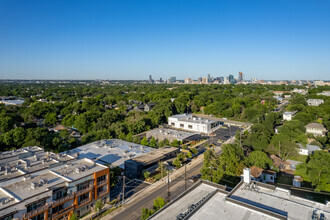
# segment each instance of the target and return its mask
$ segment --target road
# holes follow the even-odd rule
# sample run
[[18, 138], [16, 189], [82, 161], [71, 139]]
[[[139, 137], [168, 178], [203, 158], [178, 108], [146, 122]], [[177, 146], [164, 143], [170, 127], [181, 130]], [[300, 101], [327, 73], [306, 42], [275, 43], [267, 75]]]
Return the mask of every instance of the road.
[[[133, 220], [140, 219], [142, 208], [152, 208], [153, 203], [153, 199], [154, 199], [158, 196], [162, 197], [167, 199], [167, 189], [168, 185], [164, 182], [160, 187], [148, 194], [144, 196], [139, 196], [139, 198], [131, 204], [110, 215], [106, 216], [101, 219], [105, 219], [120, 220], [125, 219]], [[184, 175], [179, 175], [179, 176], [171, 180], [170, 184], [171, 198], [172, 199], [176, 198], [179, 195], [184, 192]], [[199, 174], [203, 163], [202, 161], [192, 167], [187, 164], [187, 170], [186, 174], [187, 178], [186, 183], [188, 188], [194, 184], [189, 180], [190, 177]]]

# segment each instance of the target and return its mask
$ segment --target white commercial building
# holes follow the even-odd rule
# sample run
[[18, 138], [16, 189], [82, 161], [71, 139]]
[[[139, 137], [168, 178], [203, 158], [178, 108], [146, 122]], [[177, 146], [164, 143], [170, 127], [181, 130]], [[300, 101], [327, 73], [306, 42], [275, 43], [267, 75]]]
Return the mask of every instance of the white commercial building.
[[195, 132], [206, 133], [210, 133], [215, 130], [217, 129], [217, 128], [221, 123], [220, 121], [207, 119], [202, 118], [194, 116], [190, 114], [178, 114], [180, 115], [175, 115], [168, 118], [168, 125], [172, 126], [172, 127], [186, 130]]

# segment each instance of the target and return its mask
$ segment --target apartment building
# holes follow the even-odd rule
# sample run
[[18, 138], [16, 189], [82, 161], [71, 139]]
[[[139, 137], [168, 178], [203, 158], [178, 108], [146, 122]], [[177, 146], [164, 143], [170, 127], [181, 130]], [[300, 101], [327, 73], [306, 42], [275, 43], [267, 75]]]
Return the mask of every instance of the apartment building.
[[[100, 200], [105, 202], [109, 200], [110, 184], [109, 167], [97, 163], [89, 159], [80, 159], [76, 160], [70, 160], [54, 167], [52, 167], [50, 160], [47, 168], [44, 162], [38, 163], [35, 161], [30, 164], [36, 171], [17, 176], [0, 183], [0, 220], [14, 219], [27, 220], [68, 219], [74, 211], [79, 217], [86, 214], [93, 208], [95, 201]], [[19, 170], [20, 164], [11, 168]]]

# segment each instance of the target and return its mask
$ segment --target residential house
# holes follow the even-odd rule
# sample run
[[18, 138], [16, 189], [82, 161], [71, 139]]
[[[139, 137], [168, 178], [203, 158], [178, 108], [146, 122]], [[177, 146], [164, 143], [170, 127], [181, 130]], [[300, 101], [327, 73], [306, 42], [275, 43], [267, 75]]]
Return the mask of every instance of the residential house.
[[136, 111], [144, 111], [145, 106], [142, 104], [137, 105], [134, 109]]
[[156, 105], [156, 103], [147, 103], [144, 107], [144, 111], [146, 111], [147, 112], [152, 110]]
[[254, 166], [252, 166], [250, 170], [251, 170], [251, 179], [260, 182], [262, 182], [270, 184], [275, 184], [276, 174], [276, 172], [275, 171], [267, 170]]
[[289, 174], [293, 175], [295, 171], [297, 166], [303, 162], [291, 160], [285, 160], [287, 161], [283, 162], [280, 168], [281, 171], [286, 173]]
[[301, 144], [297, 144], [299, 145], [298, 152], [301, 155], [308, 155], [312, 154], [314, 151], [318, 151], [322, 149], [319, 146], [307, 144], [306, 147]]
[[327, 130], [322, 124], [316, 123], [311, 123], [305, 126], [306, 128], [306, 132], [307, 134], [311, 134], [319, 136], [324, 136], [326, 134]]
[[283, 120], [291, 121], [294, 116], [295, 116], [298, 111], [292, 111], [294, 112], [286, 111], [283, 113]]

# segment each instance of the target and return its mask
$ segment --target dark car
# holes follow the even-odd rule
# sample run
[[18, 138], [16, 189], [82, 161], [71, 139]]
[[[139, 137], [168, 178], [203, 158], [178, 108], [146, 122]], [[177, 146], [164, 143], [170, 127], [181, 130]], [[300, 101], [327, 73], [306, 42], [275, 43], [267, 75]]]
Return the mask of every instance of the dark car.
[[190, 181], [192, 182], [196, 182], [201, 176], [201, 174], [200, 174], [190, 177]]

